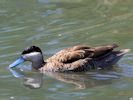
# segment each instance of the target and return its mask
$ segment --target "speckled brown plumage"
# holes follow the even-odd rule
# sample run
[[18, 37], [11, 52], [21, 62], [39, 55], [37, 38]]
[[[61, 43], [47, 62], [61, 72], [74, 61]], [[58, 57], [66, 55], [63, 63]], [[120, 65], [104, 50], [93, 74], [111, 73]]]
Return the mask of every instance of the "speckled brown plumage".
[[[76, 72], [83, 71], [88, 71], [88, 70], [100, 67], [100, 68], [108, 66], [111, 66], [115, 64], [126, 52], [118, 51], [114, 51], [114, 48], [116, 48], [119, 46], [116, 44], [110, 44], [112, 45], [107, 45], [103, 46], [93, 47], [84, 45], [80, 45], [69, 48], [67, 48], [58, 52], [54, 55], [46, 60], [44, 66], [39, 69], [39, 70], [43, 72], [44, 71], [60, 71], [58, 72], [72, 71]], [[116, 55], [120, 54], [119, 55], [119, 56]]]

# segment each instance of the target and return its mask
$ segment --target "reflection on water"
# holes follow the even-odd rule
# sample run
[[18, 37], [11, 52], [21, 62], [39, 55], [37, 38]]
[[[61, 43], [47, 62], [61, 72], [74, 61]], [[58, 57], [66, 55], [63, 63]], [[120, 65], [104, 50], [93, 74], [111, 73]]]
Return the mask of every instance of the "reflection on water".
[[43, 74], [39, 73], [34, 73], [36, 74], [29, 75], [25, 75], [23, 78], [23, 84], [27, 87], [34, 89], [40, 88], [42, 86], [43, 82]]
[[[90, 88], [103, 85], [111, 84], [113, 79], [119, 79], [120, 77], [120, 75], [114, 72], [110, 72], [102, 73], [98, 72], [94, 71], [96, 72], [79, 73], [67, 73], [51, 72], [46, 72], [42, 73], [36, 72], [29, 72], [28, 74], [24, 74], [24, 72], [18, 69], [10, 69], [10, 71], [13, 75], [14, 76], [18, 78], [23, 78], [23, 84], [27, 87], [31, 88], [32, 89], [40, 88], [43, 84], [43, 77], [46, 77], [46, 75], [52, 78], [68, 84], [72, 84], [76, 86], [76, 89], [81, 89]], [[46, 79], [45, 81], [47, 81]]]
[[76, 73], [44, 73], [51, 77], [56, 79], [62, 82], [65, 82], [66, 83], [75, 85], [77, 89], [83, 89], [95, 87], [103, 85], [111, 84], [112, 82], [111, 80], [115, 79], [117, 77], [118, 79], [118, 76], [113, 77], [112, 75], [100, 74], [94, 72], [86, 74]]

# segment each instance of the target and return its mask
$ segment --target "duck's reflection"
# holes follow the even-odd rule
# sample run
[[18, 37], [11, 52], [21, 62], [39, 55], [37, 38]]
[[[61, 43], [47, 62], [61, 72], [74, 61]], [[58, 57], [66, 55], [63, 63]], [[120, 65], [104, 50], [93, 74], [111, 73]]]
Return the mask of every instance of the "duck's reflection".
[[76, 87], [76, 89], [83, 89], [93, 87], [104, 85], [110, 84], [115, 81], [114, 80], [119, 78], [120, 76], [116, 73], [112, 71], [111, 73], [111, 71], [107, 73], [92, 72], [82, 73], [65, 73], [49, 72], [42, 73], [36, 72], [34, 72], [26, 74], [22, 74], [22, 72], [17, 70], [12, 70], [14, 71], [11, 71], [13, 75], [16, 77], [16, 75], [14, 75], [14, 74], [18, 73], [16, 74], [22, 77], [23, 75], [23, 82], [24, 86], [34, 89], [39, 88], [43, 85], [43, 76], [44, 78], [46, 74], [47, 75], [62, 82], [70, 84], [74, 84]]
[[23, 82], [24, 86], [25, 86], [32, 89], [36, 89], [41, 87], [43, 83], [43, 74], [38, 72], [28, 72], [28, 73], [21, 71], [23, 70], [15, 69], [10, 69], [10, 71], [14, 77], [21, 78], [23, 79]]
[[113, 72], [108, 73], [104, 73], [100, 74], [99, 72], [95, 72], [81, 73], [54, 73], [46, 72], [48, 73], [44, 73], [51, 77], [60, 81], [63, 82], [70, 84], [74, 84], [76, 87], [76, 89], [82, 89], [94, 87], [103, 85], [112, 84], [110, 83], [114, 82], [114, 80], [119, 78], [121, 76]]
[[43, 81], [43, 74], [37, 72], [35, 73], [30, 74], [32, 75], [27, 75], [23, 78], [23, 82], [24, 86], [28, 87], [32, 89], [36, 89], [42, 87]]

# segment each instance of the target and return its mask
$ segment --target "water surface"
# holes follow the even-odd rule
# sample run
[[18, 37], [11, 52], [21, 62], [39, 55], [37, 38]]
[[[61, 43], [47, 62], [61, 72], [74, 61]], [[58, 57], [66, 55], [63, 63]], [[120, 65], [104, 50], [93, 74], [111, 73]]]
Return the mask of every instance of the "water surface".
[[[133, 97], [133, 52], [128, 53], [116, 66], [113, 70], [99, 71], [90, 72], [73, 74], [68, 74], [48, 73], [44, 75], [37, 73], [28, 71], [24, 72], [25, 76], [24, 78], [16, 78], [9, 72], [8, 65], [14, 61], [20, 54], [24, 48], [30, 45], [35, 45], [40, 46], [45, 56], [45, 60], [59, 50], [68, 47], [79, 44], [96, 45], [106, 44], [115, 42], [119, 44], [121, 48], [128, 48], [133, 49], [133, 0], [127, 0], [126, 1], [120, 0], [0, 0], [0, 66], [1, 64], [0, 73], [0, 96], [1, 100], [45, 100], [69, 100], [67, 99], [79, 100], [129, 100], [130, 97]], [[26, 63], [19, 66], [30, 66], [30, 63]], [[30, 79], [33, 79], [33, 84], [26, 82]]]

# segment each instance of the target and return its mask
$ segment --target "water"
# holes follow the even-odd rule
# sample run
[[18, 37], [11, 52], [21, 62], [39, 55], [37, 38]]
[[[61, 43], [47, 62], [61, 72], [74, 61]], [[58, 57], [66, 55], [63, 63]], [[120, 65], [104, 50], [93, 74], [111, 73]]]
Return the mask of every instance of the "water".
[[[133, 49], [133, 22], [133, 0], [127, 0], [125, 1], [121, 0], [0, 0], [0, 66], [1, 64], [0, 73], [0, 96], [1, 100], [66, 100], [70, 99], [77, 100], [129, 100], [133, 95], [133, 52], [128, 53], [112, 70], [88, 72], [84, 73], [69, 74], [47, 73], [44, 75], [35, 72], [25, 71], [22, 72], [26, 76], [22, 78], [15, 78], [8, 69], [8, 65], [14, 61], [20, 54], [24, 48], [30, 45], [37, 45], [42, 49], [46, 59], [52, 55], [59, 50], [68, 47], [79, 44], [98, 45], [102, 44], [106, 44], [115, 42], [119, 44], [121, 48], [128, 48]], [[30, 63], [26, 63], [20, 66], [26, 67], [31, 65]]]

